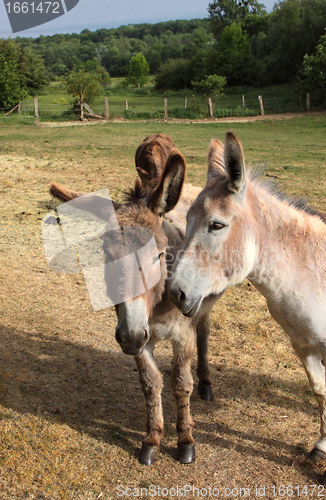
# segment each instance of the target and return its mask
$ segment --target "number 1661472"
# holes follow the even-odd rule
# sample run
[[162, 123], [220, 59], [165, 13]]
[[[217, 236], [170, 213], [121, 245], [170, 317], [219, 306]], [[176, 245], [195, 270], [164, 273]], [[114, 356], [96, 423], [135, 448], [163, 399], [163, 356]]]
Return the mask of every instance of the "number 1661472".
[[44, 14], [60, 14], [60, 3], [58, 2], [40, 1], [42, 2], [26, 2], [28, 1], [23, 2], [13, 1], [14, 2], [9, 2], [5, 4], [7, 9], [8, 14], [13, 13], [17, 14], [21, 13], [26, 14], [30, 13], [35, 14], [39, 13]]

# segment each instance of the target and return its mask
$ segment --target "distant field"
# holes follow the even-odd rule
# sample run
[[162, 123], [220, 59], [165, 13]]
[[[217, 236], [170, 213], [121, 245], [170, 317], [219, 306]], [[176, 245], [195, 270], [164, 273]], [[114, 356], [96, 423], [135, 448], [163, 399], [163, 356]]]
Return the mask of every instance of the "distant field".
[[[277, 175], [285, 188], [296, 194], [300, 193], [310, 199], [313, 203], [322, 204], [321, 208], [325, 210], [324, 195], [326, 189], [321, 169], [325, 161], [325, 115], [286, 120], [228, 124], [220, 122], [202, 124], [198, 123], [126, 123], [115, 122], [83, 127], [82, 126], [47, 128], [31, 126], [23, 127], [19, 125], [8, 126], [10, 122], [0, 121], [1, 147], [2, 154], [27, 154], [35, 158], [46, 159], [49, 163], [48, 171], [56, 172], [55, 162], [60, 159], [65, 162], [65, 171], [69, 172], [69, 164], [75, 165], [75, 158], [81, 158], [81, 167], [78, 163], [70, 172], [72, 181], [78, 180], [78, 190], [83, 179], [77, 175], [85, 163], [91, 164], [92, 172], [96, 165], [100, 170], [100, 180], [106, 172], [105, 182], [115, 184], [115, 169], [121, 164], [119, 174], [126, 182], [134, 172], [134, 155], [137, 147], [144, 137], [153, 132], [165, 132], [173, 137], [177, 146], [186, 156], [188, 167], [188, 180], [196, 184], [202, 184], [205, 179], [206, 157], [208, 144], [211, 137], [223, 138], [226, 130], [233, 128], [239, 135], [245, 146], [247, 164], [262, 166], [268, 162], [267, 172]], [[307, 177], [321, 180], [316, 185], [307, 181]], [[97, 185], [92, 182], [88, 189], [97, 189]], [[121, 192], [125, 187], [119, 183]], [[116, 165], [112, 172], [110, 165]]]
[[[207, 105], [205, 99], [190, 90], [175, 92], [168, 91], [162, 95], [154, 92], [152, 83], [139, 90], [130, 88], [125, 90], [121, 89], [121, 79], [112, 79], [111, 87], [105, 92], [108, 98], [111, 118], [145, 119], [152, 118], [163, 118], [164, 108], [164, 98], [168, 99], [168, 116], [179, 118], [202, 118], [207, 116]], [[262, 95], [264, 104], [265, 114], [269, 114], [301, 111], [305, 111], [305, 102], [300, 101], [297, 91], [292, 84], [258, 89], [248, 88], [230, 88], [225, 90], [224, 94], [217, 99], [214, 108], [214, 117], [243, 116], [250, 116], [260, 114], [258, 95]], [[63, 90], [60, 84], [51, 84], [51, 86], [38, 96], [40, 121], [75, 119], [75, 115], [72, 110], [74, 99]], [[23, 110], [22, 115], [27, 123], [34, 114], [33, 98], [28, 98], [23, 104]], [[105, 115], [104, 95], [96, 98], [91, 106], [96, 114]], [[16, 116], [10, 115], [6, 119], [7, 121], [14, 120]], [[128, 111], [126, 111], [126, 99], [128, 103]], [[185, 111], [185, 102], [187, 98], [187, 108]], [[244, 108], [242, 97], [244, 95]]]
[[[220, 497], [241, 498], [240, 489], [250, 488], [250, 498], [256, 498], [256, 488], [265, 488], [265, 500], [295, 497], [306, 488], [309, 498], [318, 498], [311, 494], [326, 466], [311, 464], [304, 456], [317, 439], [319, 427], [318, 411], [303, 369], [279, 326], [271, 319], [264, 299], [247, 281], [227, 291], [213, 310], [209, 360], [212, 372], [214, 402], [203, 402], [197, 395], [196, 359], [193, 364], [195, 387], [191, 400], [191, 411], [195, 424], [196, 462], [185, 467], [176, 461], [176, 415], [174, 399], [169, 386], [172, 350], [168, 342], [155, 349], [156, 358], [164, 377], [163, 403], [165, 423], [165, 434], [159, 459], [153, 467], [140, 466], [137, 456], [146, 427], [145, 405], [133, 359], [123, 354], [114, 337], [116, 323], [115, 312], [111, 308], [93, 312], [82, 274], [59, 274], [49, 270], [45, 258], [41, 233], [41, 219], [59, 204], [48, 193], [49, 182], [56, 181], [86, 193], [108, 187], [113, 200], [122, 201], [124, 189], [133, 185], [135, 176], [134, 157], [137, 146], [150, 132], [168, 133], [186, 158], [188, 183], [205, 186], [208, 143], [213, 136], [222, 140], [230, 125], [223, 123], [180, 123], [118, 122], [69, 126], [21, 125], [2, 118], [0, 122], [0, 205], [1, 209], [0, 244], [0, 500], [117, 500], [117, 486], [133, 488], [174, 488], [189, 484], [196, 488], [219, 488]], [[242, 142], [248, 166], [259, 168], [268, 163], [261, 177], [272, 176], [288, 193], [307, 197], [313, 206], [326, 211], [326, 154], [325, 139], [326, 115], [284, 120], [231, 124]], [[223, 494], [231, 489], [233, 496]]]

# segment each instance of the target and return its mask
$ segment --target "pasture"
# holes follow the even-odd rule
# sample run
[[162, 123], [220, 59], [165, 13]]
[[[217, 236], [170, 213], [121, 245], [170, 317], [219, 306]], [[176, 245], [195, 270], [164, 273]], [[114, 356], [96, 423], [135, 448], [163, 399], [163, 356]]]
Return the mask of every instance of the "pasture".
[[[176, 462], [175, 404], [169, 385], [171, 358], [170, 344], [161, 344], [155, 352], [164, 380], [163, 403], [165, 422], [165, 435], [159, 459], [153, 467], [140, 466], [137, 457], [145, 431], [146, 408], [134, 361], [123, 353], [114, 338], [115, 314], [111, 309], [93, 312], [82, 274], [57, 274], [48, 269], [44, 254], [41, 231], [41, 219], [58, 204], [48, 193], [49, 182], [56, 181], [86, 193], [108, 187], [113, 200], [122, 201], [124, 189], [131, 186], [135, 177], [134, 156], [137, 146], [149, 133], [162, 132], [171, 136], [187, 161], [187, 181], [200, 186], [205, 185], [208, 143], [213, 136], [222, 140], [230, 125], [225, 123], [115, 123], [67, 127], [0, 124], [1, 255], [0, 280], [0, 500], [32, 499], [61, 500], [95, 500], [145, 496], [151, 486], [156, 498], [182, 497], [176, 486], [191, 485], [187, 497], [203, 498], [210, 490], [219, 498], [320, 498], [326, 491], [317, 486], [326, 464], [314, 465], [303, 454], [311, 449], [318, 436], [318, 410], [303, 369], [290, 347], [288, 338], [270, 316], [263, 297], [247, 282], [227, 291], [214, 308], [209, 354], [214, 394], [214, 402], [204, 402], [196, 395], [196, 358], [193, 364], [195, 387], [191, 400], [191, 412], [195, 422], [196, 462], [186, 466]], [[232, 124], [243, 145], [247, 164], [258, 168], [269, 162], [262, 175], [280, 183], [288, 194], [307, 197], [313, 207], [326, 211], [326, 154], [325, 137], [326, 115], [310, 117]]]

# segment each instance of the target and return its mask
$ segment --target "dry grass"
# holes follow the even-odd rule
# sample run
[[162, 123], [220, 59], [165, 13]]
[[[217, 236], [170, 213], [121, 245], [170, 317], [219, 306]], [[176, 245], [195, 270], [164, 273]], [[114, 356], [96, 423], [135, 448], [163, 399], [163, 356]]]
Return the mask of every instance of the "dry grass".
[[[145, 405], [133, 359], [123, 355], [114, 338], [115, 316], [112, 310], [93, 312], [81, 275], [60, 275], [49, 270], [45, 260], [40, 229], [41, 218], [55, 205], [47, 191], [49, 182], [55, 180], [80, 190], [89, 191], [109, 187], [112, 198], [121, 199], [122, 189], [131, 185], [134, 174], [133, 157], [137, 146], [148, 133], [160, 131], [170, 134], [187, 158], [191, 182], [204, 182], [208, 142], [212, 135], [223, 136], [228, 126], [191, 125], [110, 124], [100, 126], [59, 129], [5, 127], [0, 129], [1, 252], [0, 341], [0, 500], [33, 499], [88, 500], [118, 498], [117, 485], [140, 488], [192, 485], [198, 488], [218, 487], [225, 498], [225, 488], [236, 488], [230, 498], [245, 496], [241, 488], [251, 488], [251, 497], [257, 497], [255, 488], [266, 486], [264, 499], [283, 498], [279, 485], [299, 486], [301, 492], [305, 485], [316, 484], [324, 468], [311, 464], [303, 457], [318, 437], [318, 412], [303, 370], [282, 331], [269, 316], [264, 300], [247, 281], [228, 291], [214, 309], [210, 353], [215, 400], [211, 403], [202, 402], [195, 393], [192, 397], [192, 414], [195, 421], [196, 463], [183, 467], [175, 459], [176, 438], [174, 401], [169, 386], [171, 351], [168, 343], [157, 348], [157, 358], [165, 377], [164, 405], [165, 433], [161, 455], [155, 466], [148, 468], [137, 463], [137, 454], [145, 428]], [[281, 161], [272, 163], [268, 171], [279, 175], [286, 186], [299, 193], [304, 192], [321, 208], [326, 209], [324, 194], [325, 152], [321, 148], [326, 119], [320, 117], [300, 121], [233, 126], [243, 141], [249, 162], [269, 160], [271, 154]], [[306, 172], [309, 168], [315, 173], [307, 183]], [[276, 496], [271, 488], [276, 484]]]

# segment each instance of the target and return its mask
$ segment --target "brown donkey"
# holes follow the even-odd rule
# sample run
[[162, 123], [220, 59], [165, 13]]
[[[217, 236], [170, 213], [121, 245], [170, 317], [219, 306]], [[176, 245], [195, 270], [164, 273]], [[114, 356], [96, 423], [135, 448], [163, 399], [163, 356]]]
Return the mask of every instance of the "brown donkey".
[[145, 138], [137, 149], [135, 156], [135, 163], [138, 174], [141, 178], [142, 184], [145, 187], [155, 188], [159, 182], [166, 162], [172, 149], [175, 147], [174, 141], [168, 135], [160, 133], [152, 134]]
[[[153, 190], [144, 190], [138, 180], [134, 189], [129, 192], [127, 203], [122, 205], [115, 204], [116, 216], [121, 230], [125, 235], [125, 228], [147, 228], [154, 234], [158, 252], [152, 264], [160, 266], [161, 277], [157, 284], [131, 300], [127, 300], [115, 306], [118, 319], [116, 330], [116, 338], [125, 354], [134, 355], [147, 405], [147, 434], [143, 441], [140, 456], [140, 462], [147, 465], [153, 464], [157, 457], [163, 432], [163, 416], [161, 398], [163, 386], [163, 378], [155, 362], [153, 355], [155, 343], [167, 339], [173, 344], [173, 359], [171, 382], [177, 405], [178, 458], [182, 463], [191, 463], [195, 458], [195, 446], [192, 434], [193, 423], [190, 413], [190, 398], [193, 388], [191, 365], [197, 335], [199, 392], [202, 399], [212, 400], [211, 385], [207, 354], [209, 331], [209, 313], [217, 298], [213, 295], [204, 300], [196, 316], [188, 319], [171, 303], [166, 290], [166, 280], [170, 273], [175, 257], [183, 242], [185, 231], [185, 213], [201, 189], [185, 184], [181, 200], [180, 195], [183, 186], [185, 173], [185, 162], [183, 156], [173, 148], [163, 170], [158, 186]], [[103, 246], [107, 262], [115, 261], [119, 256], [119, 248], [120, 232], [110, 232], [103, 235]], [[99, 207], [95, 214], [105, 221], [109, 217], [100, 198], [90, 194], [75, 199], [81, 210], [94, 210], [94, 206]], [[51, 192], [62, 200], [67, 201], [76, 197], [76, 193], [57, 184], [51, 184]], [[134, 281], [129, 269], [120, 287], [124, 288]], [[146, 242], [140, 240], [140, 247]]]
[[192, 205], [187, 216], [187, 230], [180, 258], [175, 266], [173, 278], [170, 282], [170, 295], [173, 301], [187, 317], [194, 317], [205, 299], [212, 294], [220, 295], [228, 286], [236, 285], [247, 277], [265, 297], [272, 317], [278, 322], [289, 336], [293, 347], [305, 368], [311, 388], [318, 402], [320, 418], [320, 437], [309, 456], [315, 460], [326, 457], [326, 396], [325, 377], [326, 355], [326, 234], [325, 215], [306, 207], [302, 202], [287, 199], [253, 176], [246, 173], [244, 156], [241, 143], [233, 132], [227, 132], [223, 156], [223, 146], [219, 141], [211, 140], [209, 151], [209, 162], [206, 186]]

